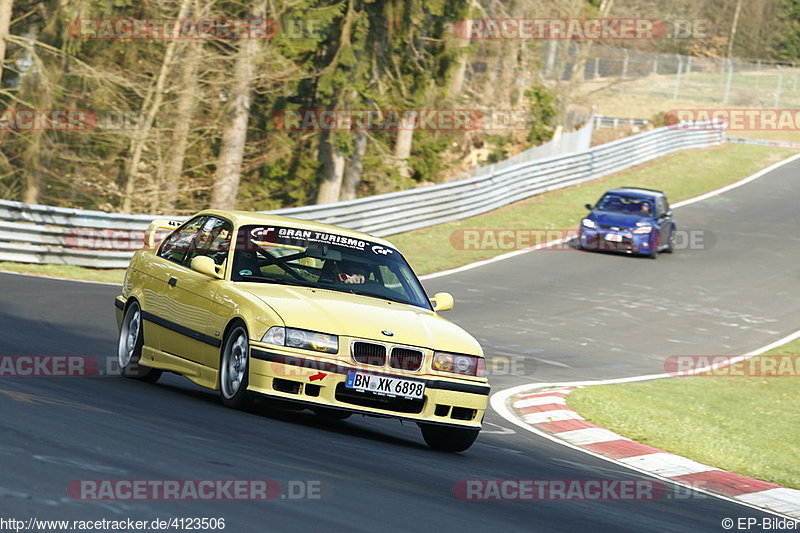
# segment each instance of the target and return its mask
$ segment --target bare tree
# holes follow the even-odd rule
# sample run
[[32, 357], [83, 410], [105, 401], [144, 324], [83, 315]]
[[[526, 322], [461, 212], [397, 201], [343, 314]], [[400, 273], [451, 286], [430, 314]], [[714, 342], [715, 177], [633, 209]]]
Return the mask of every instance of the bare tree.
[[201, 41], [190, 41], [186, 48], [184, 60], [182, 64], [181, 74], [177, 89], [179, 94], [175, 110], [175, 125], [173, 130], [163, 177], [164, 191], [162, 198], [162, 208], [168, 212], [175, 209], [186, 151], [188, 144], [191, 123], [195, 106], [198, 99], [198, 68], [201, 57], [202, 45]]
[[356, 198], [358, 189], [363, 171], [363, 158], [366, 152], [368, 143], [368, 134], [362, 129], [355, 131], [354, 148], [353, 154], [348, 158], [342, 181], [342, 186], [340, 194], [340, 200], [351, 200]]
[[[227, 119], [222, 135], [222, 140], [212, 192], [211, 208], [231, 209], [235, 207], [241, 175], [251, 105], [253, 96], [255, 72], [255, 64], [261, 45], [259, 40], [247, 39], [240, 42], [235, 58], [234, 70], [229, 88], [229, 99], [226, 111]], [[260, 2], [252, 9], [252, 18], [264, 18], [266, 11], [266, 2]]]
[[9, 34], [13, 4], [13, 0], [0, 0], [0, 79], [2, 78], [3, 64], [5, 60], [6, 46], [6, 40]]
[[[176, 49], [177, 40], [171, 40], [167, 45], [159, 73], [149, 89], [142, 107], [145, 111], [145, 116], [140, 128], [134, 130], [129, 150], [129, 156], [124, 173], [124, 187], [122, 211], [126, 213], [131, 212], [137, 174], [139, 170], [145, 145], [150, 136], [153, 124], [162, 104], [168, 75]], [[182, 0], [179, 12], [179, 18], [186, 19], [193, 0]]]

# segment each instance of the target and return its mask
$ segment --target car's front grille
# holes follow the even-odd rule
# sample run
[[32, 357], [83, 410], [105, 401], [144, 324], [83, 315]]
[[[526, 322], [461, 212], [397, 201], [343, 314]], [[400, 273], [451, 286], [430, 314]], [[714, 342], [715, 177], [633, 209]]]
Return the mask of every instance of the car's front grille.
[[608, 230], [619, 231], [632, 231], [628, 228], [620, 227], [621, 226], [606, 225], [602, 225], [601, 223], [600, 228]]
[[415, 371], [420, 369], [423, 359], [423, 355], [421, 351], [412, 349], [397, 347], [392, 348], [389, 365], [392, 368], [409, 371]]
[[386, 361], [387, 349], [384, 345], [360, 341], [354, 341], [352, 344], [352, 354], [355, 361], [362, 364], [377, 366], [383, 366]]

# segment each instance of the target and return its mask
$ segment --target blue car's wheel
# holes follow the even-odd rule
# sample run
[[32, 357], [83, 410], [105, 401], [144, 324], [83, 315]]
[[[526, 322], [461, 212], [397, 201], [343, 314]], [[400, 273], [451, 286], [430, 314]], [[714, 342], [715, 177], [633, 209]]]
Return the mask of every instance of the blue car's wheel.
[[675, 245], [675, 233], [676, 229], [674, 225], [672, 226], [669, 236], [667, 240], [667, 245], [664, 251], [666, 253], [673, 253]]

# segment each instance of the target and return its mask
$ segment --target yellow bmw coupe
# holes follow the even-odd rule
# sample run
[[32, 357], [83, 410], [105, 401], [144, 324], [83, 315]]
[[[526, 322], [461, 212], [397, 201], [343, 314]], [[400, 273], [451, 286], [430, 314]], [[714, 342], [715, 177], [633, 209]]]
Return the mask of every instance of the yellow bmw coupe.
[[[164, 370], [183, 375], [201, 386], [219, 391], [224, 405], [244, 409], [256, 395], [289, 402], [323, 416], [346, 419], [351, 413], [416, 421], [429, 447], [454, 452], [469, 449], [480, 431], [489, 392], [482, 349], [473, 337], [438, 314], [453, 307], [453, 297], [442, 292], [429, 299], [408, 263], [390, 242], [369, 235], [333, 226], [279, 216], [227, 210], [205, 210], [181, 224], [163, 220], [153, 221], [146, 234], [147, 245], [133, 256], [116, 306], [119, 329], [118, 356], [123, 375], [154, 382]], [[167, 228], [172, 232], [156, 247], [156, 235]]]

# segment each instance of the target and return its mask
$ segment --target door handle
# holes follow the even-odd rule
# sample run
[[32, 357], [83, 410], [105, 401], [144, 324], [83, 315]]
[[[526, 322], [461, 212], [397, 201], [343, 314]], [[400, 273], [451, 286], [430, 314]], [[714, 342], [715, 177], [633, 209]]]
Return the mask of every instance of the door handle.
[[173, 277], [171, 277], [168, 282], [169, 285], [175, 287], [177, 284], [177, 278]]

